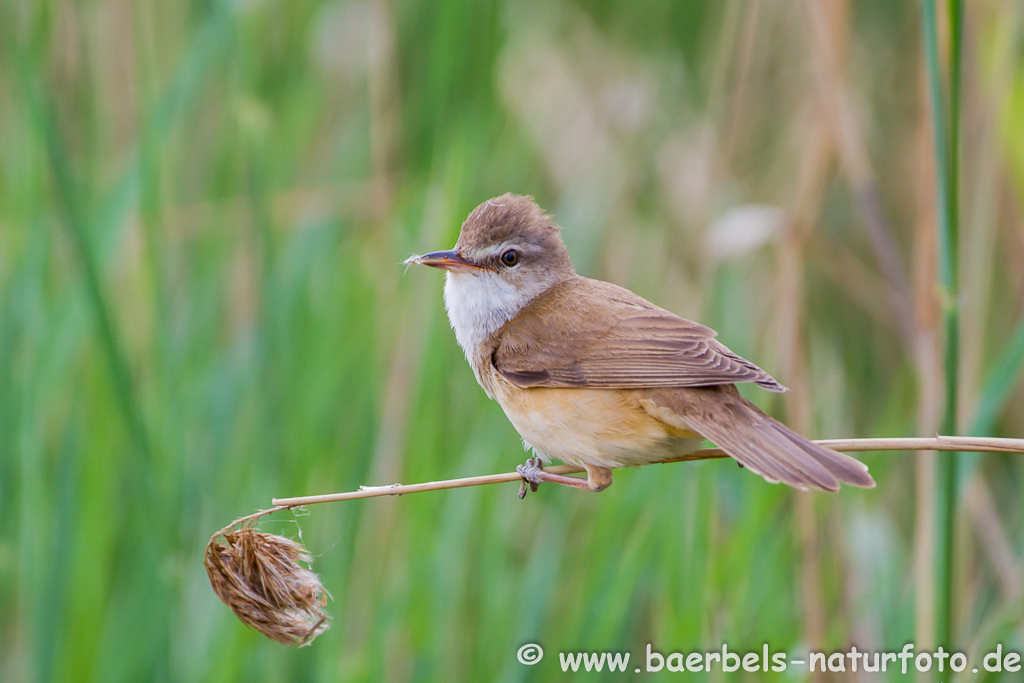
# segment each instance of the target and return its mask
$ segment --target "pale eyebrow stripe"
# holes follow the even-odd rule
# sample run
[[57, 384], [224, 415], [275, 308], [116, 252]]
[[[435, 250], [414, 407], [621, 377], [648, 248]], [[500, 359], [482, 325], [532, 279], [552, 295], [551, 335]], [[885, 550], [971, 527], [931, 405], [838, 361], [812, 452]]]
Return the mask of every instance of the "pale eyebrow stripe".
[[535, 253], [543, 250], [536, 248], [530, 248], [521, 244], [508, 241], [506, 241], [488, 248], [480, 253], [481, 258], [486, 258], [497, 257], [509, 248], [514, 248], [523, 253]]
[[485, 258], [496, 257], [508, 249], [513, 247], [521, 250], [521, 247], [515, 244], [506, 241], [485, 250], [480, 255]]

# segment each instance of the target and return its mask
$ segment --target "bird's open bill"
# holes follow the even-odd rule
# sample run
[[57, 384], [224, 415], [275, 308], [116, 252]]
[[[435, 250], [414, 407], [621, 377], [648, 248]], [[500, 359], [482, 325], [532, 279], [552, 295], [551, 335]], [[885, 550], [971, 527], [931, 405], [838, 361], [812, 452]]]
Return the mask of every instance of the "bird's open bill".
[[457, 251], [451, 250], [445, 251], [437, 251], [417, 256], [411, 257], [404, 262], [407, 264], [414, 264], [425, 265], [445, 270], [482, 270], [481, 266], [472, 263], [462, 258]]

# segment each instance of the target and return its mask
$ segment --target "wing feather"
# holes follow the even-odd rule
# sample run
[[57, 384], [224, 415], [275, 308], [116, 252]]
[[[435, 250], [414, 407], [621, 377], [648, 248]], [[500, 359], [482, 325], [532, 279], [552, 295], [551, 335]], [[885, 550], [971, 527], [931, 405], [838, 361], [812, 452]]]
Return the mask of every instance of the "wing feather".
[[735, 354], [715, 339], [716, 333], [707, 327], [680, 317], [656, 306], [627, 290], [608, 283], [577, 277], [556, 286], [533, 302], [519, 315], [498, 331], [492, 362], [505, 378], [520, 387], [581, 387], [606, 388], [698, 387], [751, 381], [771, 391], [785, 391], [784, 387], [756, 365]]

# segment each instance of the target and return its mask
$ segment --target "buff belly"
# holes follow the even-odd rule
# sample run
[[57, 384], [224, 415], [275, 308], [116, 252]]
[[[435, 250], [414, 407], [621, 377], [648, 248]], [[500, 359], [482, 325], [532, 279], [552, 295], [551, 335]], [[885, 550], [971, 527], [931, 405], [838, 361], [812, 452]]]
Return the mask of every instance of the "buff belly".
[[566, 463], [582, 467], [586, 465], [609, 467], [640, 465], [697, 450], [703, 439], [694, 432], [667, 423], [655, 417], [643, 407], [646, 392], [642, 390], [616, 390], [553, 388], [521, 389], [501, 379], [494, 387], [494, 396], [527, 445], [546, 459], [554, 458]]

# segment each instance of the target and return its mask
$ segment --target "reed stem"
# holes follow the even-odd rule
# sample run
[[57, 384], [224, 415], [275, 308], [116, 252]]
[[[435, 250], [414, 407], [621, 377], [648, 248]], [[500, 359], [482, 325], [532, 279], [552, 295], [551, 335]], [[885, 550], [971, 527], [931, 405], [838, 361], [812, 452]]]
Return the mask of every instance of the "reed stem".
[[[938, 30], [935, 0], [923, 0], [922, 13], [924, 52], [934, 136], [938, 206], [937, 236], [939, 289], [943, 308], [945, 399], [941, 430], [949, 435], [957, 433], [958, 376], [959, 372], [959, 303], [958, 242], [959, 208], [958, 196], [959, 174], [960, 74], [963, 7], [960, 0], [947, 0], [950, 33], [949, 50], [949, 101], [944, 97], [939, 62]], [[938, 462], [936, 480], [936, 597], [934, 633], [936, 644], [952, 649], [952, 589], [954, 530], [958, 456], [954, 453]]]
[[[896, 451], [918, 451], [922, 450], [953, 451], [967, 450], [984, 452], [1024, 453], [1024, 439], [937, 436], [929, 438], [879, 438], [818, 440], [814, 442], [841, 452]], [[377, 486], [363, 486], [357, 491], [309, 496], [273, 499], [274, 508], [240, 518], [217, 533], [222, 533], [239, 523], [253, 520], [262, 515], [297, 506], [422, 492], [521, 481], [521, 476], [517, 472], [502, 473], [406, 485], [396, 484]], [[712, 448], [698, 451], [687, 455], [669, 458], [650, 464], [666, 464], [728, 457], [720, 449]], [[566, 475], [582, 472], [581, 468], [567, 465], [544, 468], [549, 473]]]

